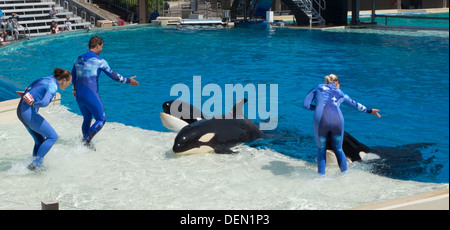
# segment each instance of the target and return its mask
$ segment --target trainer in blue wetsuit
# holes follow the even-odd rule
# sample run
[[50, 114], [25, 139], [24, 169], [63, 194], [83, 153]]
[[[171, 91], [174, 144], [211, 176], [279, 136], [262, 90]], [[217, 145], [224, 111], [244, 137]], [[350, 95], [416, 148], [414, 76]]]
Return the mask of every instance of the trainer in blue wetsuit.
[[368, 109], [363, 105], [354, 101], [340, 90], [339, 80], [337, 76], [332, 74], [325, 77], [325, 84], [320, 84], [314, 87], [307, 95], [304, 100], [303, 107], [308, 110], [315, 111], [313, 122], [315, 137], [318, 148], [317, 158], [318, 166], [318, 172], [321, 174], [325, 174], [326, 159], [326, 148], [327, 138], [331, 138], [331, 143], [337, 158], [340, 169], [343, 172], [347, 171], [347, 160], [342, 148], [342, 145], [344, 133], [344, 119], [340, 107], [341, 102], [362, 112], [370, 113], [379, 117], [381, 117], [378, 113], [379, 109]]
[[18, 90], [17, 92], [21, 98], [17, 110], [17, 116], [24, 125], [35, 141], [33, 152], [34, 161], [27, 167], [32, 170], [41, 165], [44, 157], [49, 151], [55, 143], [58, 138], [58, 135], [52, 127], [39, 113], [39, 108], [48, 106], [51, 101], [57, 92], [58, 88], [64, 89], [71, 84], [71, 73], [67, 70], [56, 68], [53, 75], [39, 79], [33, 82], [24, 92]]
[[[78, 57], [73, 66], [72, 73], [73, 92], [83, 117], [82, 131], [85, 144], [89, 146], [90, 143], [93, 138], [102, 128], [106, 120], [103, 105], [98, 92], [98, 80], [99, 76], [102, 71], [113, 80], [135, 86], [140, 84], [134, 79], [136, 76], [130, 78], [126, 78], [115, 72], [111, 69], [106, 61], [98, 56], [103, 48], [103, 40], [97, 36], [93, 36], [89, 42], [89, 51], [86, 53]], [[96, 122], [91, 126], [93, 116]]]

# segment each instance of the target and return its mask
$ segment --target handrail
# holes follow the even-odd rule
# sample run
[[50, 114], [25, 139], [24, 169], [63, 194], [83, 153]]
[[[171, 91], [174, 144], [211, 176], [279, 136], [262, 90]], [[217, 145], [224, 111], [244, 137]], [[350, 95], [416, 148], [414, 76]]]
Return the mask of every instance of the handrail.
[[396, 15], [379, 15], [375, 14], [374, 17], [384, 17], [385, 19], [385, 25], [387, 25], [387, 18], [391, 17], [392, 18], [399, 18], [416, 19], [423, 19], [440, 20], [449, 20], [449, 17], [432, 17], [414, 16]]
[[83, 10], [82, 12], [81, 10], [80, 16], [82, 19], [83, 20], [86, 22], [87, 20], [86, 21], [87, 17], [87, 13]]
[[102, 0], [102, 2], [105, 2], [121, 9], [126, 11], [128, 13], [137, 13], [136, 8], [136, 7], [138, 4], [137, 0]]
[[91, 25], [92, 25], [96, 26], [95, 25], [96, 18], [92, 16], [90, 16], [90, 21]]
[[319, 7], [319, 10], [325, 10], [326, 8], [326, 1], [324, 0], [292, 0], [295, 2], [301, 2], [303, 5], [308, 6], [308, 2], [311, 7], [308, 8], [313, 8], [312, 6], [314, 1]]
[[[326, 8], [326, 1], [324, 0], [319, 0], [319, 2], [316, 0], [314, 0], [321, 10], [325, 10]], [[322, 6], [321, 2], [322, 3], [323, 1], [323, 8]]]
[[68, 1], [64, 1], [63, 9], [66, 11], [69, 11], [69, 2]]
[[449, 20], [449, 17], [428, 17], [416, 16], [412, 16], [396, 15], [377, 15], [376, 13], [375, 17], [386, 17], [401, 18], [418, 19], [432, 19]]
[[[197, 5], [197, 7], [194, 7], [189, 4], [189, 2], [176, 2], [171, 6], [170, 7], [168, 3], [163, 9], [162, 14], [164, 16], [178, 17], [182, 17], [191, 13], [195, 12], [202, 15], [204, 19], [211, 18], [223, 18], [224, 16], [224, 11], [222, 8], [220, 3], [214, 4], [209, 3], [211, 2], [203, 2], [203, 0], [195, 0], [195, 2], [200, 2], [205, 3], [201, 5], [204, 7], [200, 7], [200, 5]], [[253, 9], [256, 10], [256, 7]], [[195, 10], [192, 9], [195, 8]]]
[[[27, 39], [30, 39], [31, 37], [31, 32], [29, 28], [28, 29], [28, 24], [26, 27], [27, 32], [28, 30], [28, 35]], [[25, 33], [25, 32], [24, 31], [24, 33]]]
[[[310, 20], [310, 27], [312, 26], [313, 22], [313, 17], [318, 17], [319, 19], [319, 23], [322, 25], [326, 24], [325, 23], [325, 21], [321, 15], [321, 11], [326, 9], [326, 1], [324, 0], [294, 0], [292, 1], [298, 5], [299, 4], [300, 4], [306, 8], [304, 9], [310, 12], [311, 12], [311, 17], [309, 14], [308, 16]], [[314, 3], [318, 5], [317, 10], [314, 6]]]

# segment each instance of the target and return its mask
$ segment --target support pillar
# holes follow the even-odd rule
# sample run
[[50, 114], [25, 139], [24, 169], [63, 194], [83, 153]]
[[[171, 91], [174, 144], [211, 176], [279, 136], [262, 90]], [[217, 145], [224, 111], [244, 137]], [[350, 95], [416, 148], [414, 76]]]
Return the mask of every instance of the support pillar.
[[351, 25], [360, 25], [359, 15], [360, 9], [360, 0], [352, 0], [352, 18], [350, 22]]
[[279, 0], [274, 0], [272, 4], [272, 10], [275, 11], [281, 11], [281, 1]]
[[375, 24], [376, 6], [376, 0], [372, 0], [372, 8], [371, 23], [374, 24]]
[[321, 16], [325, 19], [327, 25], [340, 26], [348, 25], [348, 12], [350, 8], [349, 7], [348, 0], [328, 0], [326, 3], [326, 9], [321, 12]]
[[149, 21], [148, 2], [148, 0], [138, 0], [138, 10], [139, 24], [141, 24], [148, 23]]

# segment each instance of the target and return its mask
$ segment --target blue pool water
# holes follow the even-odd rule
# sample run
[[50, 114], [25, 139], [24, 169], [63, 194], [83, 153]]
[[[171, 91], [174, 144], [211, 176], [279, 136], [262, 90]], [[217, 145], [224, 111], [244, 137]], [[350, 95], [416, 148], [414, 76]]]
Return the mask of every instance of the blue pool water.
[[[167, 132], [159, 118], [163, 102], [178, 98], [169, 95], [171, 87], [179, 82], [192, 87], [193, 76], [201, 76], [202, 86], [213, 83], [225, 88], [225, 84], [278, 84], [278, 128], [271, 133], [283, 137], [275, 140], [252, 143], [251, 147], [268, 148], [295, 159], [314, 162], [316, 148], [312, 130], [312, 112], [302, 109], [303, 98], [313, 86], [323, 82], [324, 76], [333, 73], [340, 77], [341, 89], [353, 99], [367, 106], [380, 109], [381, 119], [341, 106], [345, 119], [345, 129], [361, 142], [383, 154], [388, 159], [375, 162], [373, 173], [393, 178], [426, 182], [448, 183], [449, 177], [449, 66], [449, 32], [430, 33], [377, 31], [373, 32], [333, 30], [328, 31], [279, 28], [266, 30], [238, 29], [201, 30], [195, 29], [157, 28], [137, 26], [126, 29], [102, 29], [50, 36], [24, 41], [0, 48], [0, 100], [17, 98], [13, 91], [23, 89], [35, 79], [51, 74], [55, 66], [71, 70], [74, 59], [86, 51], [88, 40], [94, 35], [101, 36], [106, 41], [101, 56], [108, 61], [113, 70], [127, 77], [136, 75], [141, 86], [133, 87], [115, 82], [102, 73], [100, 80], [100, 92], [105, 108], [107, 122], [117, 122], [159, 132]], [[61, 91], [63, 105], [68, 107], [70, 112], [81, 114], [70, 91]], [[206, 101], [210, 96], [202, 96], [202, 102]]]

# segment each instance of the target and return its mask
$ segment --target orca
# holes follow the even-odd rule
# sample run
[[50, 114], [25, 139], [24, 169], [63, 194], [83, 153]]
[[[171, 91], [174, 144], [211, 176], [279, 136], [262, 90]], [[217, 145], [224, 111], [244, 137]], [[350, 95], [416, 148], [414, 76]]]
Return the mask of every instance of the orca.
[[[198, 129], [196, 125], [192, 126], [193, 124], [203, 120], [211, 120], [198, 109], [189, 103], [177, 100], [164, 102], [162, 106], [164, 112], [159, 113], [163, 125], [171, 131], [178, 132], [186, 126], [192, 125], [189, 129]], [[228, 147], [233, 146], [233, 142], [230, 137], [228, 144], [211, 140], [215, 135], [213, 131], [215, 130], [224, 129], [221, 125], [225, 125], [225, 130], [227, 123], [233, 123], [228, 121], [229, 122], [217, 121], [221, 119], [216, 119], [212, 122], [205, 122], [201, 124], [202, 130], [209, 130], [212, 132], [206, 133], [202, 136], [197, 136], [197, 143], [192, 147], [190, 152], [195, 153], [206, 152], [227, 153], [231, 153]], [[362, 161], [375, 157], [372, 155], [368, 157], [371, 152], [371, 149], [362, 143], [345, 131], [344, 130], [343, 150], [349, 162]], [[327, 163], [337, 163], [337, 161], [331, 145], [330, 138], [328, 138], [327, 145]], [[171, 113], [171, 107], [172, 105], [176, 106], [174, 111], [182, 115], [183, 108], [188, 108], [189, 113], [181, 117], [175, 116]], [[250, 126], [256, 126], [246, 118], [246, 123]], [[257, 137], [265, 137], [265, 134], [258, 134]], [[252, 142], [241, 139], [244, 141], [235, 141], [236, 143], [241, 142]], [[246, 101], [246, 99], [239, 102], [243, 105]], [[179, 149], [179, 154], [185, 151]], [[240, 104], [238, 102], [233, 110]], [[236, 121], [234, 123], [239, 123], [244, 121]], [[200, 142], [206, 142], [200, 146]], [[229, 136], [230, 136], [232, 132], [228, 132]], [[259, 139], [249, 138], [249, 140]]]
[[248, 99], [243, 99], [237, 103], [229, 114], [225, 114], [208, 119], [203, 119], [194, 122], [182, 128], [175, 138], [173, 148], [174, 153], [178, 155], [183, 154], [191, 154], [212, 152], [229, 154], [230, 153], [234, 153], [230, 148], [239, 143], [251, 142], [265, 136], [259, 129], [258, 126], [243, 115], [243, 107], [247, 100]]
[[374, 146], [373, 150], [378, 156], [379, 154], [381, 160], [374, 160], [370, 162], [372, 167], [371, 172], [380, 175], [396, 179], [407, 180], [414, 180], [424, 182], [432, 182], [445, 170], [445, 166], [439, 160], [435, 159], [437, 154], [442, 154], [443, 150], [438, 149], [436, 143], [412, 143], [396, 146]]
[[[349, 162], [363, 161], [367, 159], [368, 155], [367, 154], [371, 153], [371, 149], [357, 140], [355, 138], [345, 131], [344, 130], [344, 135], [343, 139], [342, 148]], [[327, 138], [327, 163], [336, 162], [338, 161], [335, 157], [334, 151], [331, 144], [331, 138]]]
[[[180, 131], [183, 127], [205, 118], [206, 116], [198, 109], [192, 105], [188, 103], [182, 101], [176, 100], [168, 101], [163, 103], [162, 107], [164, 112], [160, 112], [160, 118], [162, 122], [163, 126], [172, 131], [176, 132]], [[171, 112], [171, 109], [172, 105], [176, 106], [174, 111]], [[185, 109], [188, 108], [188, 113], [184, 113], [183, 109]], [[178, 116], [173, 116], [172, 112], [176, 112]]]

